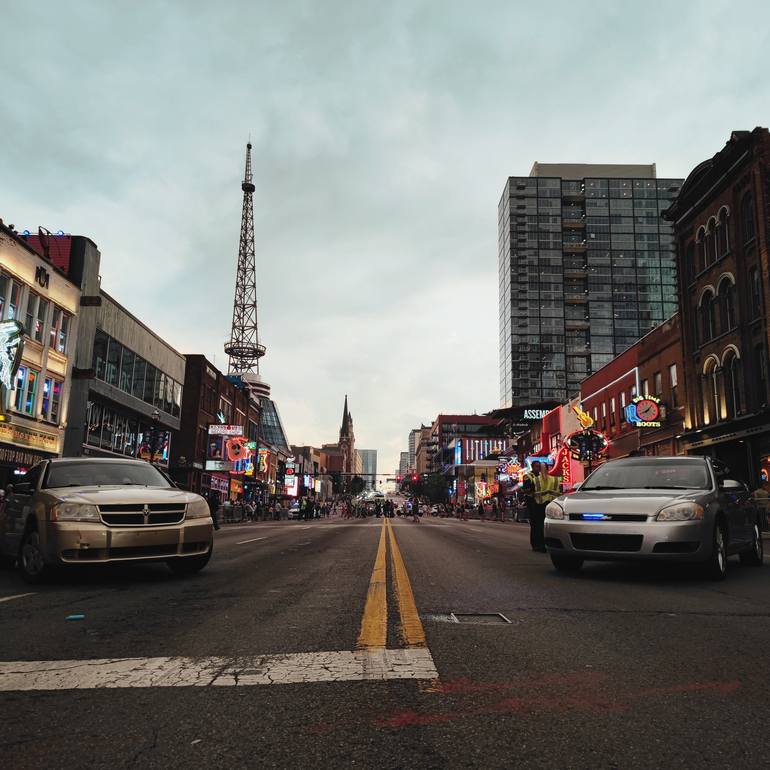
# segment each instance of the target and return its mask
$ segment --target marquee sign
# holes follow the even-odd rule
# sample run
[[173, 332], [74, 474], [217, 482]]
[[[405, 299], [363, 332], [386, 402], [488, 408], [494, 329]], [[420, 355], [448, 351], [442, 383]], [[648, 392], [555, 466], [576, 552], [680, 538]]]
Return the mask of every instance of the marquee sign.
[[662, 426], [661, 415], [661, 401], [658, 397], [649, 395], [634, 397], [630, 404], [625, 407], [625, 412], [627, 421], [637, 428], [658, 428]]

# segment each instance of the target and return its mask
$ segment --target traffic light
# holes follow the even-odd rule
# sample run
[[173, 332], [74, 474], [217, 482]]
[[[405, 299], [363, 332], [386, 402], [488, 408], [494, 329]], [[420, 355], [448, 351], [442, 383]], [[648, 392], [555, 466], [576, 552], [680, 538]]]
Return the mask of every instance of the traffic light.
[[402, 480], [402, 476], [397, 474], [396, 479], [397, 482], [401, 482]]
[[412, 477], [412, 481], [414, 482], [418, 481], [418, 477], [419, 478], [417, 474], [413, 474]]

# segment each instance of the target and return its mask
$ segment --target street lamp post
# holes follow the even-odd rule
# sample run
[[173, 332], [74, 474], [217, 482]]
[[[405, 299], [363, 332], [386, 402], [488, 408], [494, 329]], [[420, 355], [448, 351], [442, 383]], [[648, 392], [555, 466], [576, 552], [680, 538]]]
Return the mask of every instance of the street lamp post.
[[158, 410], [156, 408], [151, 415], [152, 425], [150, 435], [150, 460], [151, 464], [155, 464], [155, 457], [157, 449], [158, 433], [158, 424], [160, 415]]

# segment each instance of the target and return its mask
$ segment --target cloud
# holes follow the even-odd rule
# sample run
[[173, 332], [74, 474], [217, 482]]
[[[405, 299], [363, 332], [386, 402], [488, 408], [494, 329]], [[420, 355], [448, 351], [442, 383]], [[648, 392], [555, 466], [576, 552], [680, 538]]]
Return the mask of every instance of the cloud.
[[768, 86], [763, 78], [769, 10], [760, 2], [677, 4], [452, 2], [264, 2], [67, 3], [67, 12], [51, 0], [5, 8], [0, 47], [3, 82], [0, 216], [30, 230], [39, 224], [91, 236], [102, 250], [104, 287], [183, 352], [203, 352], [224, 367], [223, 341], [228, 336], [239, 229], [244, 144], [250, 134], [254, 145], [254, 205], [261, 338], [269, 348], [261, 370], [272, 386], [292, 443], [319, 443], [336, 439], [344, 394], [349, 392], [359, 446], [380, 449], [380, 470], [394, 469], [410, 428], [433, 419], [439, 411], [491, 410], [497, 403], [497, 203], [507, 175], [527, 174], [533, 161], [657, 162], [660, 176], [681, 176], [720, 148], [732, 130], [765, 123]]

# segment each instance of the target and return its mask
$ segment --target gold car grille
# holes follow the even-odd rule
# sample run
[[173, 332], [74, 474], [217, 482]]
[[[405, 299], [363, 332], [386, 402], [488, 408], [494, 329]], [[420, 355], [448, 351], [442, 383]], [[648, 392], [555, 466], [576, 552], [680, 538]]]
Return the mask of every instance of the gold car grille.
[[111, 504], [97, 506], [103, 523], [109, 526], [128, 527], [167, 525], [180, 524], [184, 519], [187, 505], [174, 503], [170, 504], [140, 504]]

